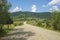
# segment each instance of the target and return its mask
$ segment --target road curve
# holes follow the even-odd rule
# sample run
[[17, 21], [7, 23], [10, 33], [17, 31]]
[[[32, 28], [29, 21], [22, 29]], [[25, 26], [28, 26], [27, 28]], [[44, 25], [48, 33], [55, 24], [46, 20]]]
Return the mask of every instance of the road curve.
[[15, 27], [12, 31], [11, 31], [4, 37], [2, 37], [2, 40], [60, 40], [60, 33], [59, 32], [55, 32], [50, 30], [45, 29], [34, 26], [27, 24], [23, 24], [25, 25]]

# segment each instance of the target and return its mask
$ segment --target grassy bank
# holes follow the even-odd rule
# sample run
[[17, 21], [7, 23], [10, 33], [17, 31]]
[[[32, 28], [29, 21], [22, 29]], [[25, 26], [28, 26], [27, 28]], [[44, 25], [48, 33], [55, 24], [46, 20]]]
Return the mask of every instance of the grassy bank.
[[14, 23], [9, 25], [2, 25], [2, 29], [0, 29], [0, 40], [1, 38], [1, 37], [6, 36], [6, 34], [14, 28], [14, 27], [23, 25], [23, 21], [14, 21]]
[[[0, 40], [1, 38], [1, 37], [6, 36], [7, 33], [14, 28], [14, 25], [12, 24], [10, 25], [3, 25], [1, 30], [0, 28]], [[9, 26], [9, 27], [8, 28], [8, 26]]]
[[46, 29], [55, 31], [60, 32], [59, 30], [54, 30], [52, 25], [51, 25], [50, 21], [48, 21], [41, 19], [42, 20], [38, 20], [34, 21], [36, 20], [27, 21], [27, 23], [33, 25], [34, 26], [41, 27]]

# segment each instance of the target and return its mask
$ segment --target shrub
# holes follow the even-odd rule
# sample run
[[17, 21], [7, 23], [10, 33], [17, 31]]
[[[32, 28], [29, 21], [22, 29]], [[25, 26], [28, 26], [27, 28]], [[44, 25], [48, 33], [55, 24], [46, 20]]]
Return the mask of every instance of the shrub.
[[40, 20], [38, 23], [37, 21], [37, 26], [42, 26], [42, 22]]

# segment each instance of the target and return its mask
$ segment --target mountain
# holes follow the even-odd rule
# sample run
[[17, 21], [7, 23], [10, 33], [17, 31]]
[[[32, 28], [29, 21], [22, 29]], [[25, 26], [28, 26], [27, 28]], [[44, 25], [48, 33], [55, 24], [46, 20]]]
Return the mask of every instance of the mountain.
[[19, 11], [19, 12], [10, 13], [14, 16], [12, 17], [19, 18], [29, 18], [30, 17], [35, 18], [39, 18], [44, 19], [42, 18], [46, 19], [44, 18], [50, 19], [51, 17], [51, 13], [49, 12], [39, 12], [41, 13], [33, 12], [23, 12]]

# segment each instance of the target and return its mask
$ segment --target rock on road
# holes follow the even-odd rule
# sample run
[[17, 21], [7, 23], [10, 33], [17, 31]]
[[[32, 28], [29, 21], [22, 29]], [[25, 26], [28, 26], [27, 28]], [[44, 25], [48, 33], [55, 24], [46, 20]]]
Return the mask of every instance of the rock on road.
[[38, 27], [27, 24], [24, 23], [24, 25], [15, 27], [15, 28], [8, 33], [5, 37], [2, 37], [2, 40], [60, 40], [60, 33], [58, 32], [53, 31], [45, 29]]

